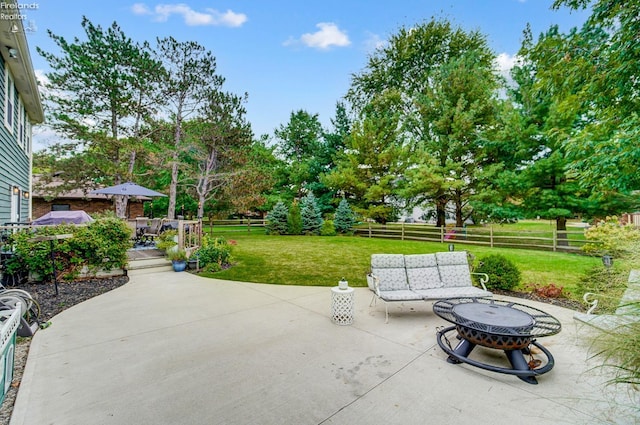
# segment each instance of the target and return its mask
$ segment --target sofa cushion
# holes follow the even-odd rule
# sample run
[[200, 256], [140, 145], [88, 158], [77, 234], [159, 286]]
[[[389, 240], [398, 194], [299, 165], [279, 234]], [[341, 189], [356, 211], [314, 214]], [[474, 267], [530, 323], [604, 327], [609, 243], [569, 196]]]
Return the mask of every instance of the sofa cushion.
[[371, 259], [371, 269], [388, 268], [404, 268], [405, 264], [404, 255], [400, 254], [372, 254]]
[[468, 266], [468, 262], [467, 253], [464, 251], [457, 251], [453, 252], [439, 252], [435, 253], [437, 264], [438, 266], [447, 265], [459, 265], [463, 264]]
[[420, 300], [421, 297], [413, 291], [406, 289], [408, 290], [398, 290], [384, 291], [380, 291], [380, 298], [386, 301], [413, 301]]
[[416, 290], [415, 292], [424, 299], [462, 298], [487, 297], [491, 297], [493, 293], [473, 286], [467, 287], [447, 287], [424, 290]]
[[379, 290], [382, 291], [409, 290], [407, 282], [406, 272], [404, 268], [372, 268], [372, 275], [378, 278]]
[[467, 253], [463, 251], [457, 252], [439, 252], [435, 254], [441, 279], [443, 283], [444, 287], [453, 287], [472, 286], [472, 284], [468, 262]]
[[444, 287], [459, 287], [472, 286], [472, 282], [468, 265], [445, 265], [438, 267], [441, 279]]
[[406, 255], [405, 258], [406, 270], [409, 287], [414, 290], [428, 289], [442, 287], [443, 285], [438, 270], [435, 254], [418, 254], [416, 255]]

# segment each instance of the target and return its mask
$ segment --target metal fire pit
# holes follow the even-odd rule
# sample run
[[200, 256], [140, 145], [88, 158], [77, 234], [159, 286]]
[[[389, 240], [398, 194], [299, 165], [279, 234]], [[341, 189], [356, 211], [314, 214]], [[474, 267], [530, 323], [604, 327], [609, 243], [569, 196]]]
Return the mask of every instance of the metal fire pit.
[[[516, 375], [527, 383], [537, 384], [535, 376], [547, 372], [554, 367], [554, 359], [550, 352], [535, 341], [535, 338], [553, 335], [561, 331], [561, 324], [556, 318], [541, 310], [521, 304], [506, 301], [477, 298], [442, 299], [434, 304], [433, 309], [437, 315], [455, 325], [437, 332], [438, 345], [449, 355], [448, 362], [453, 363], [465, 363], [496, 372]], [[476, 345], [503, 350], [512, 366], [511, 370], [479, 362], [467, 357]], [[530, 355], [529, 345], [537, 346], [547, 358], [546, 365], [537, 368], [537, 362], [525, 362], [524, 354]], [[446, 334], [455, 329], [461, 342], [453, 349], [449, 346]], [[447, 343], [443, 343], [443, 337]]]

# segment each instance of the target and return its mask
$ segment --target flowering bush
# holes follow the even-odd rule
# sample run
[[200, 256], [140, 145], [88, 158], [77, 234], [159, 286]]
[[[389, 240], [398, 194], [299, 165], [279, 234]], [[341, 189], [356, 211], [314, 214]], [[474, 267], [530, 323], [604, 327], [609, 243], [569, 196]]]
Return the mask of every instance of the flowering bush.
[[201, 247], [193, 254], [198, 256], [200, 267], [201, 267], [207, 270], [215, 269], [217, 271], [230, 264], [232, 258], [231, 254], [232, 248], [228, 242], [223, 238], [210, 238], [204, 235]]
[[585, 231], [585, 237], [589, 242], [585, 244], [582, 248], [584, 252], [594, 255], [602, 255], [607, 254], [615, 256], [622, 256], [628, 253], [633, 245], [640, 242], [640, 231], [632, 225], [623, 225], [619, 222], [617, 217], [608, 217]]

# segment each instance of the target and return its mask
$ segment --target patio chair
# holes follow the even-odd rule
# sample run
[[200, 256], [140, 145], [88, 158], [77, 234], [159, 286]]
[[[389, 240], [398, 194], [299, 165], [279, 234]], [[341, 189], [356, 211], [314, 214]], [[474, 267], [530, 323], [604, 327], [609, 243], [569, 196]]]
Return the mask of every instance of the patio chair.
[[151, 219], [147, 221], [149, 222], [149, 226], [142, 235], [145, 244], [148, 245], [154, 243], [155, 237], [159, 236], [161, 232], [162, 224], [162, 219]]

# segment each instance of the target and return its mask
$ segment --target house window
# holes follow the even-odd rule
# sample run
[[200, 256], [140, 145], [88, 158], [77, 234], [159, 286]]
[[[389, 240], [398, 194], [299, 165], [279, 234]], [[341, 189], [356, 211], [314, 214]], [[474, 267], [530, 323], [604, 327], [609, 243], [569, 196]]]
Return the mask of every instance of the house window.
[[51, 211], [70, 211], [70, 204], [52, 204], [51, 209]]
[[5, 111], [4, 121], [5, 125], [10, 132], [13, 133], [14, 112], [15, 106], [15, 88], [13, 79], [10, 73], [9, 69], [5, 64], [5, 106]]
[[27, 118], [25, 118], [25, 141], [26, 151], [27, 153], [31, 153], [32, 148], [31, 141], [31, 135], [32, 130], [31, 125]]
[[22, 150], [26, 152], [25, 135], [25, 129], [24, 125], [25, 117], [25, 111], [22, 102], [20, 98], [18, 98], [18, 134], [17, 141]]

